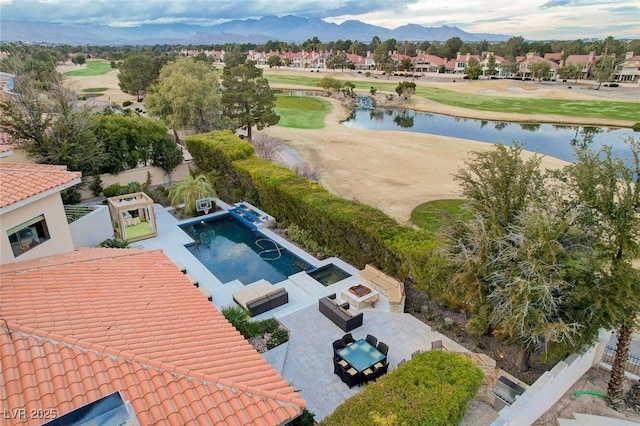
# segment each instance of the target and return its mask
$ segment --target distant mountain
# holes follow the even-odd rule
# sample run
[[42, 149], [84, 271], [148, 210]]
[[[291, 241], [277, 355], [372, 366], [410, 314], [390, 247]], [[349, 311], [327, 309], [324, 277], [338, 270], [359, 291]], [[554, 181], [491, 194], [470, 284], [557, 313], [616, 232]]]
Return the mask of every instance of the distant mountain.
[[28, 22], [5, 20], [0, 19], [2, 30], [0, 37], [1, 42], [20, 41], [30, 43], [46, 42], [51, 43], [112, 45], [191, 44], [262, 43], [271, 40], [276, 40], [299, 43], [316, 36], [323, 42], [349, 39], [367, 42], [376, 36], [383, 40], [393, 38], [399, 41], [445, 41], [453, 37], [458, 37], [464, 41], [505, 41], [511, 36], [500, 34], [478, 34], [468, 33], [457, 27], [426, 27], [414, 24], [409, 24], [392, 30], [354, 20], [346, 21], [339, 25], [314, 18], [306, 18], [288, 15], [282, 17], [268, 16], [258, 19], [236, 20], [216, 25], [206, 26], [183, 24], [147, 24], [135, 27], [114, 27], [103, 25], [76, 25]]

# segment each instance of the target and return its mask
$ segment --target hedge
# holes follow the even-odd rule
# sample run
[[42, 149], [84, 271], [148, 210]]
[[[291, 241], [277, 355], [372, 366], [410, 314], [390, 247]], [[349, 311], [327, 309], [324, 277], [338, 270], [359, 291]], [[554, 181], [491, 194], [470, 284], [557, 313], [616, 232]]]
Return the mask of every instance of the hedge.
[[223, 182], [217, 190], [220, 198], [228, 202], [247, 201], [276, 217], [279, 223], [284, 226], [294, 224], [309, 232], [315, 241], [339, 257], [359, 268], [370, 263], [404, 280], [411, 279], [424, 289], [433, 285], [438, 278], [439, 258], [433, 255], [437, 242], [432, 234], [399, 224], [379, 210], [356, 202], [340, 198], [330, 193], [317, 183], [301, 177], [289, 170], [254, 156], [252, 145], [227, 131], [215, 131], [207, 134], [188, 136], [184, 142], [196, 165], [205, 173], [215, 172], [222, 177]]
[[338, 406], [334, 412], [319, 423], [320, 426], [377, 425], [385, 424], [402, 425], [450, 425], [459, 424], [464, 418], [469, 401], [476, 395], [484, 374], [469, 359], [457, 354], [438, 351], [429, 351], [421, 353], [399, 367], [366, 386], [364, 390]]

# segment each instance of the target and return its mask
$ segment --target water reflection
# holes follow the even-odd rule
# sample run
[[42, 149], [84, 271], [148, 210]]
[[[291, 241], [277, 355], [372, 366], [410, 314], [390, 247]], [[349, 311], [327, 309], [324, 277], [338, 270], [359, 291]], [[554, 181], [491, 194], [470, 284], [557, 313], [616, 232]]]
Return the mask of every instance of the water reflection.
[[345, 127], [374, 130], [399, 130], [439, 135], [490, 143], [501, 143], [509, 146], [515, 141], [520, 142], [525, 149], [569, 161], [574, 161], [573, 146], [591, 146], [595, 151], [603, 145], [612, 145], [614, 156], [628, 158], [628, 148], [624, 141], [629, 136], [636, 137], [640, 135], [631, 129], [608, 128], [588, 126], [575, 126], [558, 124], [516, 123], [486, 120], [480, 120], [429, 113], [399, 108], [369, 108], [355, 110], [348, 119], [342, 123]]

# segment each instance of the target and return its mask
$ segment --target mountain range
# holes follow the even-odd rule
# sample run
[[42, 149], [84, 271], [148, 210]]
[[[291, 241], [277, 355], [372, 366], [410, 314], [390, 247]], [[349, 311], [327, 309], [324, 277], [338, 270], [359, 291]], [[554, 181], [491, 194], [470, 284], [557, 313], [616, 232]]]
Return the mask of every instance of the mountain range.
[[509, 39], [510, 35], [468, 33], [455, 26], [427, 27], [414, 24], [405, 25], [392, 30], [354, 20], [346, 21], [340, 24], [330, 23], [317, 18], [306, 18], [288, 15], [282, 17], [268, 16], [258, 19], [235, 20], [215, 25], [207, 26], [184, 24], [146, 24], [134, 27], [114, 27], [106, 25], [86, 24], [61, 24], [5, 20], [0, 19], [1, 30], [0, 38], [1, 42], [19, 42], [34, 43], [114, 45], [195, 44], [262, 43], [271, 40], [300, 43], [315, 36], [322, 42], [341, 40], [357, 40], [366, 43], [376, 36], [383, 40], [393, 38], [399, 41], [445, 41], [453, 37], [458, 37], [464, 41], [503, 41]]

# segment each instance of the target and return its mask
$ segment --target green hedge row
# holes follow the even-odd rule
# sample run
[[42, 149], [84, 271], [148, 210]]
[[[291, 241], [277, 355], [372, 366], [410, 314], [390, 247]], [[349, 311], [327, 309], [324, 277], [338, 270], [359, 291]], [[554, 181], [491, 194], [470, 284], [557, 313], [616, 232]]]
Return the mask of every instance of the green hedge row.
[[379, 425], [459, 425], [465, 415], [468, 403], [477, 393], [483, 377], [482, 371], [468, 359], [456, 354], [437, 351], [428, 351], [420, 354], [399, 367], [366, 386], [364, 390], [338, 406], [334, 412], [319, 423], [320, 426]]
[[228, 131], [215, 131], [207, 134], [186, 137], [186, 145], [196, 165], [206, 174], [216, 170], [218, 175], [223, 174], [221, 188], [216, 188], [221, 199], [230, 202], [245, 200], [275, 216], [281, 225], [295, 224], [309, 232], [315, 241], [346, 261], [361, 269], [367, 262], [403, 279], [410, 278], [425, 289], [431, 286], [438, 275], [438, 257], [432, 255], [437, 244], [432, 234], [401, 225], [377, 209], [332, 195], [319, 184], [299, 176], [289, 170], [254, 156], [252, 146]]

